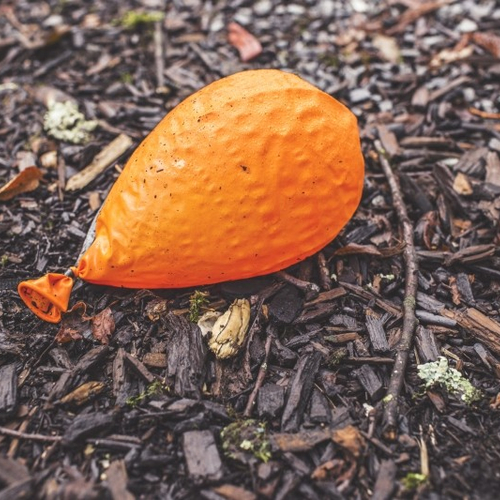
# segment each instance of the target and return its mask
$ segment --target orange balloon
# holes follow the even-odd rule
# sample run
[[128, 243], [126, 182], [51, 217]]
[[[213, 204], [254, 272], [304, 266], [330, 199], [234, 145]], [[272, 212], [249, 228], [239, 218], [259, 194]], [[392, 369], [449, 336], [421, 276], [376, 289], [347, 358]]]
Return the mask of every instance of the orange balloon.
[[[135, 150], [109, 194], [97, 219], [95, 240], [72, 270], [76, 276], [91, 283], [134, 288], [175, 288], [202, 285], [268, 274], [285, 268], [317, 252], [333, 239], [352, 216], [360, 201], [363, 186], [364, 166], [355, 116], [341, 103], [293, 74], [275, 70], [255, 70], [235, 74], [215, 82], [190, 96], [167, 115]], [[24, 282], [18, 288], [24, 300], [31, 282]]]

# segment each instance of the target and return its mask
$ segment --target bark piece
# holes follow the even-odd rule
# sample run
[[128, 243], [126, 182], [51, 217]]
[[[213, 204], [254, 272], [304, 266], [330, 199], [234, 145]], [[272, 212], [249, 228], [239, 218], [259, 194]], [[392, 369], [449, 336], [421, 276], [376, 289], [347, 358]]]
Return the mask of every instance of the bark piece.
[[294, 377], [290, 385], [287, 397], [285, 408], [282, 415], [281, 426], [282, 431], [288, 432], [298, 430], [303, 418], [304, 412], [310, 398], [315, 378], [319, 368], [322, 355], [318, 352], [314, 352], [303, 355], [297, 363]]
[[47, 405], [53, 401], [61, 398], [65, 394], [73, 389], [78, 383], [82, 382], [82, 375], [91, 369], [105, 358], [109, 351], [109, 347], [104, 345], [93, 349], [85, 354], [78, 362], [73, 369], [67, 372], [63, 373], [52, 389], [48, 397]]
[[115, 460], [110, 465], [106, 472], [108, 489], [113, 500], [134, 500], [135, 496], [128, 491], [127, 486], [128, 478], [124, 460]]
[[221, 478], [223, 474], [222, 464], [212, 431], [207, 430], [202, 431], [190, 431], [183, 434], [183, 449], [189, 474], [191, 477], [199, 477], [207, 479], [217, 480]]
[[432, 362], [437, 360], [440, 354], [439, 348], [434, 334], [429, 330], [422, 326], [418, 326], [416, 332], [416, 346], [421, 359], [421, 363], [425, 363]]
[[470, 282], [466, 274], [462, 272], [457, 274], [456, 283], [461, 296], [462, 301], [468, 304], [472, 305], [475, 301]]
[[168, 313], [163, 320], [167, 335], [167, 341], [169, 348], [167, 351], [167, 365], [166, 376], [167, 382], [173, 384], [175, 392], [182, 397], [187, 397], [200, 398], [205, 376], [205, 359], [207, 354], [207, 350], [198, 326], [188, 322], [185, 318]]
[[14, 484], [27, 479], [30, 478], [29, 472], [25, 465], [18, 461], [7, 457], [0, 454], [0, 483], [6, 486], [10, 486]]
[[0, 368], [0, 417], [4, 417], [12, 414], [16, 410], [18, 398], [17, 395], [17, 373], [15, 364], [9, 364], [11, 365], [6, 365]]
[[269, 315], [282, 323], [289, 324], [298, 316], [303, 307], [303, 301], [297, 288], [289, 285], [286, 285], [275, 295], [269, 305]]
[[373, 349], [376, 353], [384, 353], [390, 351], [389, 346], [384, 328], [382, 319], [378, 317], [370, 311], [367, 311], [366, 316], [366, 324], [370, 339]]
[[311, 421], [317, 423], [328, 424], [331, 420], [331, 412], [327, 400], [319, 390], [314, 389], [311, 397], [311, 407], [309, 416]]
[[116, 398], [115, 403], [118, 406], [124, 406], [128, 397], [128, 388], [126, 382], [126, 373], [125, 366], [124, 362], [125, 352], [123, 348], [119, 348], [117, 353], [113, 362], [112, 372], [113, 376], [113, 394]]
[[260, 418], [276, 418], [283, 408], [285, 401], [285, 389], [282, 387], [275, 384], [265, 384], [259, 391], [257, 398], [257, 412]]
[[392, 460], [385, 460], [381, 462], [376, 481], [372, 498], [372, 500], [387, 500], [392, 498], [392, 494], [396, 485], [395, 480], [397, 469], [395, 462]]
[[482, 313], [476, 309], [472, 308], [469, 308], [464, 311], [447, 310], [446, 308], [442, 313], [445, 316], [454, 320], [463, 328], [467, 330], [477, 338], [496, 354], [500, 356], [500, 323]]
[[376, 372], [368, 365], [363, 365], [358, 369], [353, 372], [365, 390], [369, 394], [370, 398], [374, 401], [378, 399], [382, 396], [384, 390], [382, 382]]
[[114, 419], [113, 414], [95, 413], [83, 414], [77, 416], [65, 431], [62, 442], [63, 446], [68, 446], [76, 442], [92, 436], [93, 437], [100, 433], [103, 430], [111, 431], [111, 427]]

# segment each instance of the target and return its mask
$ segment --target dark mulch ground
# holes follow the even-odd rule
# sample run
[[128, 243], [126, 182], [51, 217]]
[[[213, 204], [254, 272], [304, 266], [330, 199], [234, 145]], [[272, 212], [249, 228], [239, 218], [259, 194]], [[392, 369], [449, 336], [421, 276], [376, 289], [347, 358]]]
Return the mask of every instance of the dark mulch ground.
[[[0, 204], [0, 451], [0, 498], [205, 498], [209, 499], [418, 497], [496, 499], [500, 490], [500, 260], [498, 255], [500, 202], [500, 43], [491, 33], [500, 28], [500, 12], [491, 1], [374, 2], [333, 0], [281, 2], [171, 0], [165, 8], [161, 1], [20, 1], [2, 2], [0, 9], [0, 180], [4, 183], [25, 166], [38, 165], [44, 174], [39, 188]], [[84, 285], [75, 290], [72, 300], [85, 302], [87, 316], [107, 315], [112, 333], [108, 346], [93, 339], [91, 323], [76, 312], [63, 326], [83, 338], [60, 346], [53, 342], [59, 327], [40, 322], [25, 309], [12, 286], [21, 279], [64, 270], [74, 263], [91, 220], [131, 150], [80, 191], [64, 191], [65, 182], [122, 132], [137, 144], [168, 110], [203, 85], [242, 69], [266, 67], [292, 70], [349, 105], [358, 117], [367, 167], [365, 191], [361, 207], [340, 236], [321, 253], [288, 272], [322, 288], [317, 299], [277, 277], [204, 288], [210, 305], [224, 311], [235, 297], [250, 297], [252, 305], [252, 339], [235, 359], [219, 363], [200, 341], [198, 330], [187, 319], [192, 291], [127, 291]], [[401, 238], [392, 197], [374, 147], [379, 138], [391, 164], [396, 167], [413, 227], [419, 262], [417, 316], [420, 321], [402, 392], [396, 441], [385, 440], [383, 416], [384, 398], [401, 332], [405, 281]], [[56, 88], [75, 100], [87, 118], [101, 121], [89, 143], [76, 145], [49, 137], [43, 130], [43, 116]], [[441, 354], [482, 392], [479, 401], [470, 406], [440, 387], [423, 391], [416, 365], [435, 360]], [[245, 64], [227, 40], [227, 24], [234, 21], [249, 29], [263, 45], [262, 54]], [[244, 414], [268, 345], [268, 370], [249, 419]], [[137, 23], [127, 13], [136, 10], [166, 12], [162, 21]], [[411, 486], [412, 473], [423, 473], [428, 479]]]

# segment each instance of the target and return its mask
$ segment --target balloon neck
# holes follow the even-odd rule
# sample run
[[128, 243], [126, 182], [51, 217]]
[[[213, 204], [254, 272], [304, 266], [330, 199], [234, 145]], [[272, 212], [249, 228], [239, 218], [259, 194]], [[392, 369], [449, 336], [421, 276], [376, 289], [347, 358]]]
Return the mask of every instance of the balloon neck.
[[50, 273], [40, 278], [21, 282], [18, 286], [18, 292], [21, 298], [29, 309], [36, 315], [43, 320], [53, 323], [58, 323], [61, 319], [62, 313], [67, 311], [70, 296], [74, 281], [72, 277], [74, 275], [72, 270], [70, 275], [66, 274]]

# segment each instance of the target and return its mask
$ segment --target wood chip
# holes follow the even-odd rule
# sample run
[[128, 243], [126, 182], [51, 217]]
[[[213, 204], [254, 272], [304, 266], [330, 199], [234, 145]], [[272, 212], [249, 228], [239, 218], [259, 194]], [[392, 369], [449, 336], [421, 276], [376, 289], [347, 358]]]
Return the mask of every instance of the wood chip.
[[68, 191], [74, 191], [79, 190], [85, 187], [99, 175], [108, 167], [112, 164], [132, 146], [133, 142], [131, 138], [125, 134], [121, 134], [99, 152], [91, 163], [81, 171], [70, 178], [67, 183], [65, 189]]
[[222, 464], [213, 434], [210, 430], [204, 430], [202, 431], [190, 431], [183, 434], [182, 441], [184, 454], [189, 475], [195, 478], [203, 478], [213, 480], [217, 480], [221, 478], [223, 474]]
[[0, 367], [0, 416], [3, 417], [10, 415], [15, 411], [18, 401], [16, 364], [10, 364]]

